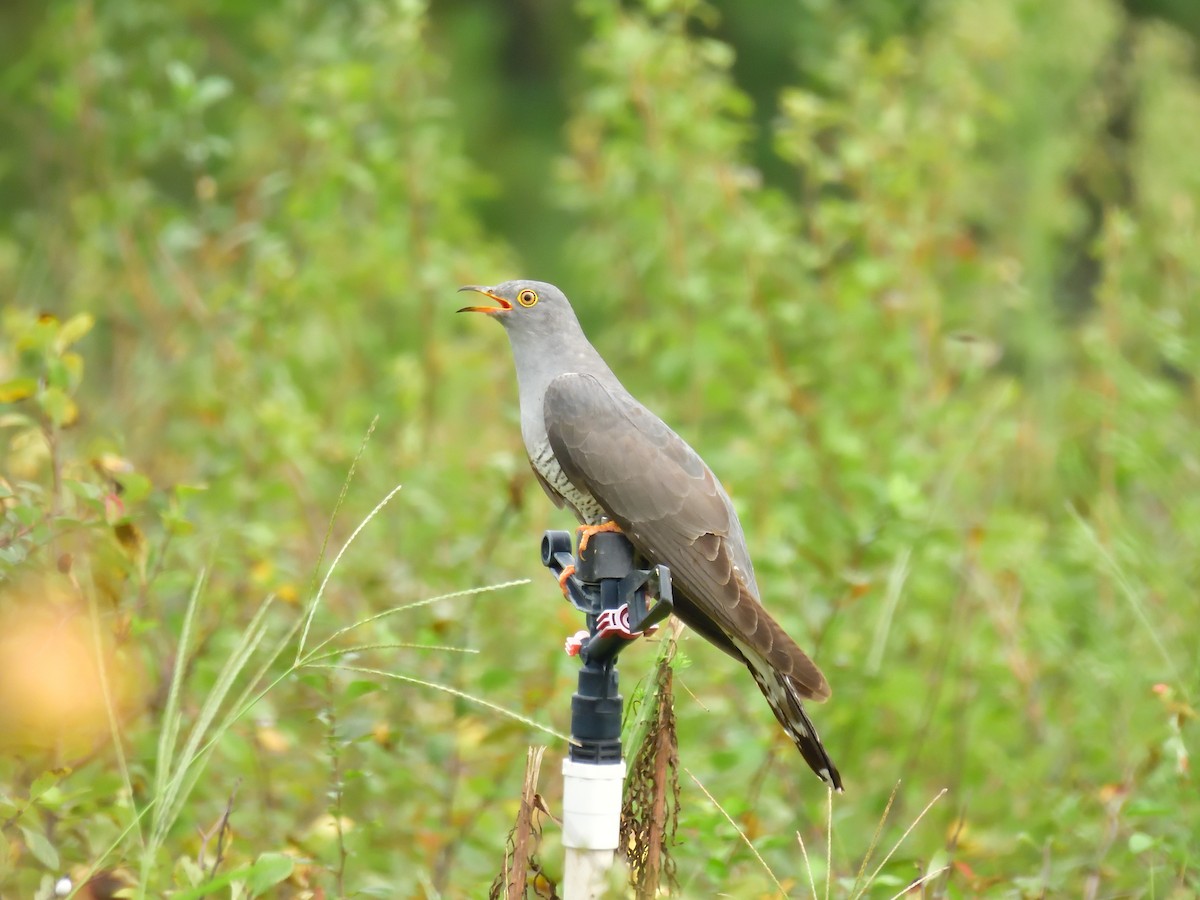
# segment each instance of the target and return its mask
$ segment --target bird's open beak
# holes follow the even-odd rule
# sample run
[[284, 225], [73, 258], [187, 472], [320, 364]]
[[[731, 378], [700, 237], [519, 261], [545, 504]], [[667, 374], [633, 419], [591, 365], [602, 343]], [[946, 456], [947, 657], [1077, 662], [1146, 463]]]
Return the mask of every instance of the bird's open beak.
[[473, 285], [459, 287], [458, 292], [476, 292], [484, 295], [500, 304], [498, 307], [484, 306], [469, 306], [461, 308], [456, 312], [479, 312], [493, 315], [499, 313], [505, 312], [512, 309], [512, 304], [494, 293], [492, 289], [488, 287]]

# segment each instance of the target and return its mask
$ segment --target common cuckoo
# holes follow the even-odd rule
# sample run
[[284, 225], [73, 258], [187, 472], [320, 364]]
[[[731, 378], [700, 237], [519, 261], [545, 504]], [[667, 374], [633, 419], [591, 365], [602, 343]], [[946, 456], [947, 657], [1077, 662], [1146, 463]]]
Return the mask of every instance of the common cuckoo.
[[708, 466], [687, 443], [627, 391], [587, 339], [566, 296], [550, 283], [511, 280], [493, 287], [467, 286], [459, 289], [487, 295], [497, 306], [468, 306], [458, 311], [481, 312], [502, 323], [511, 342], [518, 383], [522, 436], [536, 477], [555, 505], [570, 507], [582, 525], [621, 530], [647, 562], [666, 564], [671, 572], [676, 614], [689, 626], [748, 668], [784, 730], [795, 743], [808, 765], [833, 788], [841, 790], [841, 779], [801, 701], [824, 701], [831, 691], [820, 670], [764, 608], [743, 532], [729, 496]]

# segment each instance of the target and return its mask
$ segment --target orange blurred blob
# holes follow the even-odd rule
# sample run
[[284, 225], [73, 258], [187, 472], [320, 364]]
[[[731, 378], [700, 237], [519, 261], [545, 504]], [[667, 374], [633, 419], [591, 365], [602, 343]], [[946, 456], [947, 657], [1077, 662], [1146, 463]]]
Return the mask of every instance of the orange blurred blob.
[[98, 640], [88, 611], [78, 603], [66, 601], [51, 588], [47, 591], [22, 591], [19, 597], [8, 597], [0, 610], [0, 748], [10, 751], [54, 751], [63, 756], [84, 753], [111, 738], [105, 691], [118, 722], [135, 707], [138, 679], [132, 676], [127, 654], [118, 652], [101, 619]]
[[259, 724], [254, 731], [255, 738], [261, 748], [266, 752], [273, 755], [280, 755], [291, 749], [292, 743], [291, 738], [284, 732], [270, 724]]

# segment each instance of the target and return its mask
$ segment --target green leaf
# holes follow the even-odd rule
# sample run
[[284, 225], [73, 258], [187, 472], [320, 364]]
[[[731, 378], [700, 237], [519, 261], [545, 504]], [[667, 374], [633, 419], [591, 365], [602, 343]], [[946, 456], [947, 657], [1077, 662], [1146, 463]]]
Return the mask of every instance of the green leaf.
[[189, 890], [183, 891], [172, 895], [178, 900], [193, 900], [211, 895], [212, 891], [224, 886], [240, 875], [241, 870], [233, 870], [222, 873], [209, 880], [205, 879], [203, 870], [192, 857], [182, 856], [176, 860], [174, 868], [174, 876], [177, 883], [183, 882], [193, 887]]
[[55, 425], [60, 427], [72, 423], [77, 416], [77, 408], [73, 400], [63, 391], [56, 387], [51, 387], [42, 392], [38, 399], [42, 409]]
[[6, 547], [0, 547], [0, 562], [9, 565], [14, 566], [24, 561], [28, 555], [28, 550], [23, 543], [13, 543]]
[[84, 362], [83, 358], [80, 354], [73, 352], [66, 352], [61, 355], [60, 361], [63, 368], [67, 374], [69, 390], [73, 390], [78, 387], [82, 380], [84, 367]]
[[379, 685], [373, 682], [364, 680], [357, 680], [350, 683], [346, 688], [344, 692], [345, 700], [352, 701], [369, 693], [375, 692], [381, 689]]
[[1128, 838], [1128, 846], [1130, 851], [1135, 854], [1140, 854], [1152, 848], [1157, 844], [1157, 840], [1152, 836], [1142, 832], [1135, 832]]
[[10, 412], [0, 416], [0, 428], [24, 428], [32, 426], [34, 422], [30, 417], [16, 412]]
[[287, 854], [278, 852], [263, 853], [251, 866], [246, 879], [247, 887], [256, 895], [281, 882], [290, 877], [295, 865], [295, 859]]
[[166, 514], [162, 516], [162, 524], [172, 535], [179, 536], [184, 536], [192, 534], [196, 531], [195, 523], [185, 517], [186, 516], [175, 514]]
[[229, 95], [232, 91], [232, 85], [227, 79], [217, 76], [207, 76], [199, 82], [194, 100], [195, 106], [202, 109], [207, 107]]
[[138, 503], [149, 494], [153, 486], [149, 478], [137, 472], [126, 472], [118, 476], [120, 482], [123, 489], [122, 499], [127, 505]]
[[37, 392], [38, 384], [36, 379], [28, 377], [21, 377], [0, 383], [0, 403], [14, 403], [32, 396]]
[[94, 315], [84, 312], [71, 317], [60, 327], [55, 344], [57, 349], [61, 353], [83, 337], [91, 330], [95, 322]]
[[11, 516], [23, 526], [33, 526], [42, 519], [43, 514], [41, 509], [32, 505], [23, 504], [13, 507], [9, 510]]
[[924, 505], [921, 489], [918, 484], [899, 471], [892, 474], [887, 483], [887, 490], [888, 500], [900, 515], [911, 520], [919, 517], [923, 513]]
[[107, 491], [100, 486], [89, 482], [78, 481], [71, 479], [65, 482], [67, 488], [74, 494], [82, 499], [90, 501], [99, 501], [106, 495]]
[[32, 855], [48, 869], [57, 870], [60, 865], [58, 852], [44, 835], [25, 826], [20, 826], [27, 847]]
[[29, 789], [29, 796], [31, 800], [36, 800], [44, 795], [69, 773], [71, 769], [51, 769], [38, 776], [32, 783]]
[[282, 853], [264, 853], [251, 865], [222, 873], [201, 883], [200, 870], [189, 860], [181, 858], [180, 862], [194, 876], [189, 879], [195, 887], [172, 895], [177, 900], [198, 900], [211, 896], [219, 889], [237, 882], [243, 882], [252, 895], [257, 896], [289, 877], [294, 869], [294, 858]]
[[57, 318], [51, 315], [42, 315], [35, 320], [28, 329], [23, 331], [17, 342], [18, 348], [39, 353], [44, 353], [52, 347], [57, 338], [59, 325]]
[[166, 74], [169, 80], [174, 87], [184, 89], [191, 89], [195, 82], [195, 77], [191, 69], [186, 63], [176, 60], [172, 60], [166, 64]]
[[44, 375], [45, 384], [51, 387], [60, 389], [68, 393], [71, 386], [71, 374], [61, 357], [51, 357], [46, 361]]
[[324, 688], [326, 681], [326, 676], [308, 672], [302, 672], [296, 676], [299, 682], [315, 690], [320, 690]]

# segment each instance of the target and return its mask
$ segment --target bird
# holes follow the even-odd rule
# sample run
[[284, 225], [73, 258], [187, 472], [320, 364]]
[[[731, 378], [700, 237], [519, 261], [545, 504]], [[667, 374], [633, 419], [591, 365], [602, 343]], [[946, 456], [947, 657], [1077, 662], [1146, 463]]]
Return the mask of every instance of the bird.
[[511, 280], [493, 286], [465, 285], [458, 292], [476, 292], [496, 304], [467, 306], [457, 311], [483, 314], [502, 324], [510, 341], [517, 378], [522, 438], [536, 479], [556, 506], [573, 511], [585, 536], [598, 530], [620, 530], [650, 565], [664, 564], [670, 568], [675, 612], [684, 623], [748, 669], [782, 727], [809, 766], [830, 788], [842, 792], [842, 780], [805, 708], [804, 701], [825, 701], [832, 693], [822, 672], [763, 606], [744, 532], [728, 493], [706, 463], [688, 443], [627, 391], [586, 336], [566, 295], [551, 283], [529, 280]]

